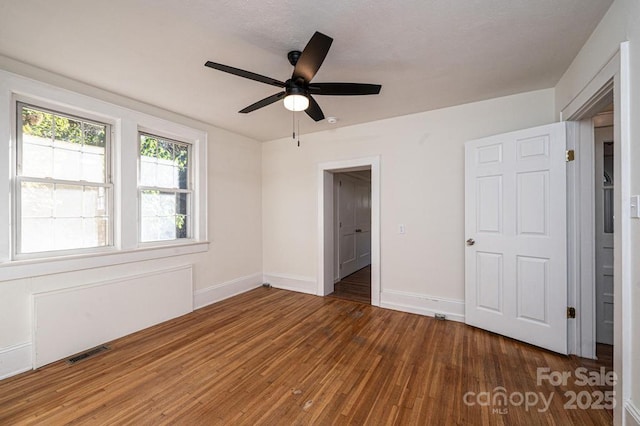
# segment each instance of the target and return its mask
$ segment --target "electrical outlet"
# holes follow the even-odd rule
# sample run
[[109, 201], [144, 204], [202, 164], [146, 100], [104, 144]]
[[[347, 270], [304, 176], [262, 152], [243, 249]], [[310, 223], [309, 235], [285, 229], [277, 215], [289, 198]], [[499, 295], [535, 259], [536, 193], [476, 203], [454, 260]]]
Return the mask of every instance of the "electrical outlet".
[[398, 233], [401, 234], [405, 234], [406, 232], [405, 226], [404, 224], [400, 224], [399, 226], [398, 224]]

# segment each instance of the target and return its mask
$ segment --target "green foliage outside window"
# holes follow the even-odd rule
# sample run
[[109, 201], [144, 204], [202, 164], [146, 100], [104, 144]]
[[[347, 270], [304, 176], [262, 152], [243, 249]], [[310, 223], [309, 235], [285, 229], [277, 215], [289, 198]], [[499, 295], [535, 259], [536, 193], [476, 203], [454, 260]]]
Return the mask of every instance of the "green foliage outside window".
[[77, 120], [67, 117], [57, 115], [24, 106], [22, 110], [23, 133], [44, 138], [64, 141], [72, 143], [83, 144], [99, 147], [104, 147], [106, 139], [106, 126], [94, 124]]
[[167, 160], [174, 162], [181, 172], [186, 170], [188, 159], [188, 149], [186, 145], [176, 143], [164, 140], [147, 135], [141, 133], [140, 140], [140, 152], [142, 156]]

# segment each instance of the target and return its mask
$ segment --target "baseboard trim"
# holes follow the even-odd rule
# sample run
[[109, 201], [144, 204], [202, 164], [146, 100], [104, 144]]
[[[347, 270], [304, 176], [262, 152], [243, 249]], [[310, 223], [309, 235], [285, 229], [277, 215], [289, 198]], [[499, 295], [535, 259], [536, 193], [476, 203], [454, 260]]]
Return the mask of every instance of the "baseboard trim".
[[464, 314], [465, 310], [464, 300], [449, 299], [422, 294], [390, 290], [382, 291], [380, 307], [427, 316], [435, 316], [435, 314], [445, 314], [447, 319], [460, 322], [464, 322], [465, 318]]
[[0, 349], [0, 380], [28, 371], [32, 369], [32, 344], [28, 342]]
[[640, 426], [640, 409], [634, 405], [632, 401], [628, 400], [624, 403], [625, 415], [625, 420], [624, 424], [628, 426]]
[[287, 290], [316, 295], [318, 288], [317, 282], [315, 278], [281, 274], [264, 274], [263, 278], [264, 282], [271, 284], [272, 287]]
[[246, 276], [198, 290], [194, 294], [194, 309], [198, 309], [248, 291], [258, 287], [262, 284], [262, 274], [260, 273], [250, 275]]

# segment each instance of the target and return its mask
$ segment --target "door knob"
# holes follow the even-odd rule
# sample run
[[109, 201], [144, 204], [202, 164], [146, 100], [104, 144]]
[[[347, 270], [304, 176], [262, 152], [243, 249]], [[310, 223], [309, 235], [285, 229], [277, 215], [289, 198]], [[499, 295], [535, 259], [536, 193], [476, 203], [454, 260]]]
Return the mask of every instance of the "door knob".
[[469, 246], [473, 246], [475, 244], [475, 240], [471, 238], [467, 240], [466, 241], [466, 245]]
[[355, 232], [358, 233], [362, 232], [362, 229], [355, 229]]

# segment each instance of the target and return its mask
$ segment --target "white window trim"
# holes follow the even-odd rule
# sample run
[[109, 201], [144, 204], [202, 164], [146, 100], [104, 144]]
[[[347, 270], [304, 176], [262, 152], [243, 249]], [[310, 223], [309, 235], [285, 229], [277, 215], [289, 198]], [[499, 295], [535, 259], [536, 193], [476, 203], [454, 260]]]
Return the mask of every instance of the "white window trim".
[[[207, 251], [207, 135], [205, 131], [193, 128], [30, 79], [0, 69], [0, 163], [7, 172], [0, 174], [0, 222], [0, 281], [57, 273]], [[113, 246], [96, 252], [65, 256], [55, 254], [37, 259], [15, 260], [12, 255], [12, 217], [11, 194], [15, 171], [16, 139], [16, 104], [17, 100], [38, 106], [64, 111], [72, 111], [88, 118], [111, 124], [111, 143], [113, 195]], [[138, 133], [140, 129], [191, 143], [193, 160], [193, 224], [192, 239], [155, 243], [139, 244], [137, 168]]]

